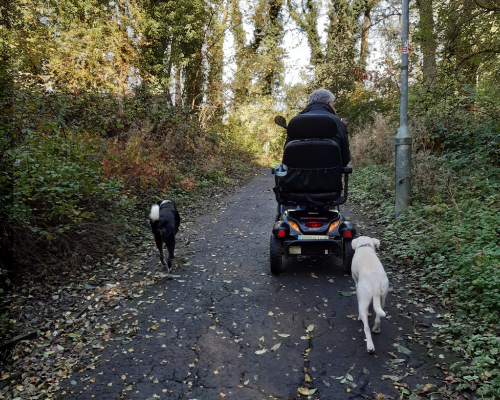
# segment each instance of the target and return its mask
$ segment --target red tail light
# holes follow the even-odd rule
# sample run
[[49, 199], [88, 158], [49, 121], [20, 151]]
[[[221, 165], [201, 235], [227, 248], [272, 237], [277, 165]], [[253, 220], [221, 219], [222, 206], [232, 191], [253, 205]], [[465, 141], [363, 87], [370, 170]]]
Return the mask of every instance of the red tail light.
[[284, 237], [286, 234], [287, 233], [283, 230], [279, 230], [278, 232], [278, 236], [280, 237]]
[[343, 236], [346, 238], [350, 238], [352, 235], [351, 231], [347, 230], [345, 232], [344, 230]]
[[323, 223], [319, 222], [308, 222], [304, 225], [306, 225], [306, 227], [312, 227], [314, 228], [323, 226]]

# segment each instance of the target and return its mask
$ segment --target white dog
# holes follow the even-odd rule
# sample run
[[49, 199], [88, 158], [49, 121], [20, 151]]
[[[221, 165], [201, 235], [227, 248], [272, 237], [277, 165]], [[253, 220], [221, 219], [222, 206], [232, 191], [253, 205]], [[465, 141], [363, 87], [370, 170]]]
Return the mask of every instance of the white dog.
[[382, 265], [375, 252], [375, 248], [379, 248], [380, 244], [379, 240], [370, 238], [366, 236], [362, 236], [352, 240], [352, 247], [355, 252], [352, 262], [352, 276], [355, 282], [358, 302], [359, 314], [358, 319], [363, 322], [367, 345], [367, 351], [374, 354], [375, 348], [372, 339], [368, 322], [368, 309], [373, 299], [373, 307], [376, 314], [375, 324], [373, 328], [373, 333], [379, 333], [381, 317], [387, 316], [383, 310], [385, 299], [389, 290], [389, 281]]

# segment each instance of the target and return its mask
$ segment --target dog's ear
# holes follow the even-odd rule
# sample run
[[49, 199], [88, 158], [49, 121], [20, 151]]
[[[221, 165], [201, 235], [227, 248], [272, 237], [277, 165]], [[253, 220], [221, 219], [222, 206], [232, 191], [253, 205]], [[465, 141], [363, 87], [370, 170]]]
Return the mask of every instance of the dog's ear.
[[355, 250], [357, 245], [357, 239], [353, 239], [351, 242], [352, 249]]
[[380, 241], [377, 239], [373, 239], [373, 242], [376, 248], [379, 249], [380, 245]]
[[177, 206], [175, 201], [171, 201], [171, 202], [174, 206], [175, 209], [177, 209]]
[[158, 206], [161, 206], [161, 204], [163, 200], [161, 200], [156, 203]]

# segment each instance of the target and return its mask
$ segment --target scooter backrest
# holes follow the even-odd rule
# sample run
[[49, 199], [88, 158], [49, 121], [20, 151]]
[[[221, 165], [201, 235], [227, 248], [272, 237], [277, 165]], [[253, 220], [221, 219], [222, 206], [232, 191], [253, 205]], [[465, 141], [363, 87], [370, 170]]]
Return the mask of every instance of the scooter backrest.
[[342, 188], [342, 161], [340, 149], [338, 145], [334, 140], [326, 139], [307, 139], [303, 140], [295, 140], [288, 143], [285, 147], [282, 163], [288, 167], [288, 171], [285, 177], [280, 179], [279, 185], [285, 192], [308, 193], [322, 193], [341, 192]]
[[282, 163], [290, 168], [311, 169], [337, 168], [342, 169], [342, 162], [340, 149], [338, 145], [334, 140], [328, 139], [307, 139], [291, 141], [285, 146]]
[[287, 134], [290, 141], [295, 140], [315, 138], [327, 138], [331, 139], [337, 137], [337, 125], [333, 115], [307, 113], [295, 116], [290, 121], [287, 128]]

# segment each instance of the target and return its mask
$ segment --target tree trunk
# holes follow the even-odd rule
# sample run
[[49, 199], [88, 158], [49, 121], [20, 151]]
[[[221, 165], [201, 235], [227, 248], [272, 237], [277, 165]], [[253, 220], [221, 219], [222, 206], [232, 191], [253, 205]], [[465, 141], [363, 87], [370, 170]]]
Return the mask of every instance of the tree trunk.
[[284, 0], [269, 0], [268, 7], [269, 7], [268, 18], [268, 26], [264, 33], [266, 43], [267, 57], [269, 57], [269, 66], [266, 70], [263, 80], [263, 87], [262, 94], [270, 96], [273, 92], [276, 81], [276, 76], [279, 72], [276, 67], [281, 63], [279, 53], [277, 50], [280, 44], [283, 33], [282, 31], [283, 27], [279, 20], [279, 14]]
[[234, 39], [234, 46], [236, 66], [236, 70], [234, 76], [233, 90], [234, 92], [234, 101], [237, 105], [243, 103], [249, 94], [251, 76], [248, 70], [248, 56], [245, 44], [246, 39], [246, 35], [243, 27], [242, 14], [239, 8], [238, 0], [232, 0], [230, 7], [230, 29]]
[[316, 65], [323, 60], [324, 56], [319, 34], [316, 25], [318, 17], [318, 10], [313, 0], [307, 0], [305, 7], [302, 9], [302, 13], [300, 13], [292, 6], [291, 0], [287, 0], [287, 4], [291, 17], [297, 24], [302, 31], [306, 33], [311, 53], [311, 64]]
[[174, 98], [175, 106], [177, 107], [181, 107], [182, 103], [182, 77], [181, 70], [182, 70], [180, 66], [175, 66], [174, 69], [174, 77], [175, 81], [174, 92]]
[[420, 43], [423, 62], [422, 65], [423, 79], [423, 83], [427, 85], [431, 85], [435, 82], [437, 70], [436, 61], [437, 42], [434, 28], [433, 9], [433, 0], [417, 0], [420, 18], [418, 39]]
[[367, 60], [369, 53], [368, 47], [369, 45], [368, 40], [369, 36], [369, 32], [371, 21], [371, 7], [367, 7], [365, 10], [361, 36], [361, 43], [360, 56], [359, 67], [360, 71], [364, 73], [367, 67]]

